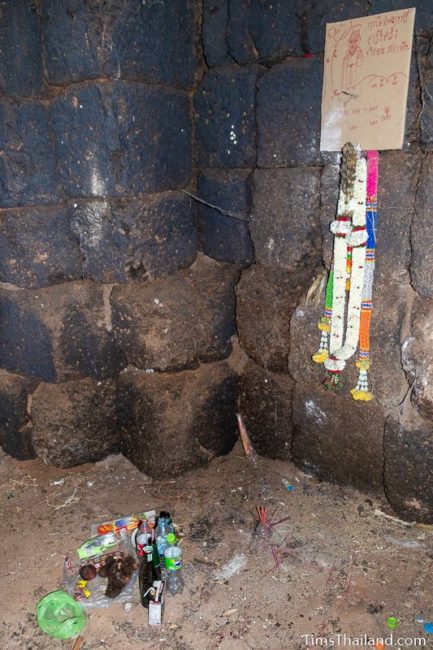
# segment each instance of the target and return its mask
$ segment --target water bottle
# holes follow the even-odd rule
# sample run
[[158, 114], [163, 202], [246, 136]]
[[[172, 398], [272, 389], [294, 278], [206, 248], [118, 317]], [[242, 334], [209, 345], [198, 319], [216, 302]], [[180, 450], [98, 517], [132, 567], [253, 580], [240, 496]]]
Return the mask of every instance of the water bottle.
[[170, 516], [168, 512], [162, 511], [158, 518], [158, 522], [157, 526], [155, 530], [155, 541], [157, 548], [159, 556], [162, 557], [164, 556], [164, 551], [167, 545], [167, 535], [173, 532], [173, 528]]
[[183, 579], [181, 573], [181, 569], [174, 571], [168, 571], [167, 574], [166, 586], [170, 594], [174, 596], [179, 593], [183, 593], [184, 584]]
[[167, 588], [171, 595], [175, 595], [178, 593], [182, 593], [184, 585], [181, 572], [182, 568], [182, 552], [181, 548], [173, 544], [165, 548], [164, 557], [164, 561], [166, 574]]

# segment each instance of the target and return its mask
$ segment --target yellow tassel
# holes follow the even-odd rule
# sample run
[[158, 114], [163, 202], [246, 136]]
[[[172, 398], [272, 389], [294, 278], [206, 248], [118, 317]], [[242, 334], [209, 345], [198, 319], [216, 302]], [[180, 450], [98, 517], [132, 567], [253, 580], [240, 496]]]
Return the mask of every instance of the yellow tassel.
[[328, 358], [329, 354], [328, 350], [324, 349], [326, 350], [319, 350], [312, 356], [312, 360], [316, 363], [320, 364], [323, 363]]
[[318, 325], [318, 329], [322, 331], [327, 332], [329, 333], [331, 330], [329, 323], [319, 322]]
[[363, 370], [369, 370], [371, 366], [371, 362], [368, 360], [357, 360], [355, 363], [355, 365], [358, 369]]
[[359, 401], [370, 401], [373, 399], [373, 395], [369, 390], [368, 392], [359, 390], [355, 388], [350, 391], [354, 400]]

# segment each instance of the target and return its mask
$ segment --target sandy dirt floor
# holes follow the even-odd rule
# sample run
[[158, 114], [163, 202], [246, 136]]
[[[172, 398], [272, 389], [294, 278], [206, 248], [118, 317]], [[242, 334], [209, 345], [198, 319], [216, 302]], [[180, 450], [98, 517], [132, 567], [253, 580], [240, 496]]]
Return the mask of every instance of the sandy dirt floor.
[[[433, 554], [433, 531], [428, 527], [408, 527], [375, 514], [375, 508], [390, 512], [383, 500], [350, 489], [323, 483], [302, 473], [290, 463], [260, 459], [256, 468], [246, 458], [238, 445], [229, 456], [216, 459], [207, 467], [195, 470], [175, 480], [153, 481], [139, 472], [121, 456], [111, 457], [99, 463], [66, 470], [45, 467], [40, 461], [17, 462], [2, 454], [0, 458], [2, 535], [1, 546], [1, 611], [0, 648], [10, 650], [71, 649], [74, 641], [57, 641], [44, 635], [36, 624], [35, 605], [43, 595], [61, 586], [64, 553], [88, 539], [90, 523], [152, 508], [169, 508], [184, 533], [184, 594], [167, 598], [163, 626], [151, 629], [147, 624], [147, 612], [139, 603], [137, 587], [133, 611], [125, 614], [121, 604], [89, 613], [82, 649], [141, 650], [151, 648], [225, 650], [263, 649], [290, 650], [334, 644], [334, 648], [372, 643], [374, 639], [392, 635], [386, 621], [390, 615], [399, 618], [394, 634], [394, 648], [403, 638], [406, 647], [433, 647], [433, 635], [427, 635], [417, 617], [433, 621], [432, 582]], [[256, 504], [267, 508], [271, 521], [287, 520], [273, 527], [270, 539], [256, 534]], [[287, 479], [294, 489], [289, 492], [281, 479]]]

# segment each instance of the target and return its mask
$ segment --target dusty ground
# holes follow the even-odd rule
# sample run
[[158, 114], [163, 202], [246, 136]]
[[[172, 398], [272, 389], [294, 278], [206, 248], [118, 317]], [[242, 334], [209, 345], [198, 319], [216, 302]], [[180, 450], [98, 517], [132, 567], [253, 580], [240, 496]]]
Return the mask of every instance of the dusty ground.
[[[35, 622], [35, 604], [44, 594], [60, 586], [64, 553], [87, 538], [90, 522], [151, 508], [168, 507], [184, 530], [185, 589], [182, 595], [167, 599], [163, 626], [159, 630], [147, 626], [147, 613], [137, 601], [132, 612], [127, 615], [120, 605], [91, 612], [85, 629], [83, 650], [106, 648], [136, 650], [150, 648], [226, 650], [250, 649], [293, 650], [315, 645], [303, 635], [326, 637], [343, 647], [344, 635], [367, 642], [367, 638], [389, 636], [386, 618], [392, 614], [400, 619], [394, 634], [395, 646], [397, 637], [422, 637], [431, 648], [433, 636], [426, 635], [414, 618], [423, 613], [425, 620], [433, 620], [431, 591], [433, 556], [433, 534], [432, 530], [405, 526], [376, 515], [375, 508], [387, 509], [379, 497], [369, 497], [351, 489], [321, 483], [305, 475], [289, 463], [260, 459], [257, 469], [251, 465], [238, 445], [229, 456], [217, 459], [209, 466], [172, 481], [156, 482], [141, 474], [121, 456], [70, 470], [48, 468], [38, 461], [20, 462], [0, 456], [2, 534], [0, 648], [27, 650], [72, 648], [73, 640], [60, 642], [43, 635]], [[266, 506], [273, 521], [290, 518], [275, 527], [270, 541], [254, 534], [256, 504]], [[216, 573], [236, 554], [245, 563], [239, 572], [224, 580], [215, 580]], [[296, 487], [290, 493], [281, 482], [283, 477]], [[275, 567], [271, 544], [275, 546], [280, 567]], [[52, 483], [64, 477], [63, 487]], [[73, 495], [74, 500], [58, 508]]]

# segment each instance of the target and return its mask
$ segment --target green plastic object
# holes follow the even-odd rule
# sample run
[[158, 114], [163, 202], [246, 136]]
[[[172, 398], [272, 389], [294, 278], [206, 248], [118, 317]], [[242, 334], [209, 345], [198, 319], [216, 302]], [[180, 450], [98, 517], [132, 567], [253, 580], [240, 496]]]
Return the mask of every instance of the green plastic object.
[[79, 634], [86, 624], [86, 617], [83, 608], [65, 591], [59, 590], [48, 594], [41, 599], [37, 605], [36, 612], [38, 623], [41, 629], [48, 635], [57, 639], [68, 639]]

